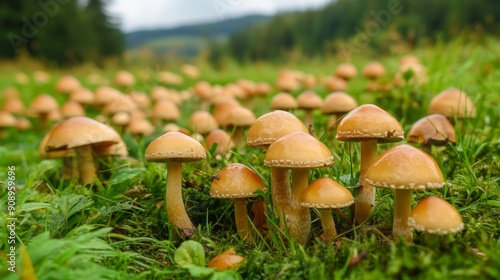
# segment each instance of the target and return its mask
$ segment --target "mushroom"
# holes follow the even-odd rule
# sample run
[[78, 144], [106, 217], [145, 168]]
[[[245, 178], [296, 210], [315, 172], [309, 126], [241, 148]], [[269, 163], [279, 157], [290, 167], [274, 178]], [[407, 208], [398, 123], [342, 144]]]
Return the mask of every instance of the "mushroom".
[[[256, 120], [249, 129], [247, 135], [247, 143], [249, 147], [267, 148], [278, 139], [293, 132], [301, 131], [307, 133], [307, 129], [303, 123], [294, 115], [288, 112], [278, 110], [263, 115]], [[291, 193], [289, 177], [289, 170], [285, 168], [271, 167], [271, 187], [272, 197], [275, 213], [279, 215], [281, 223], [285, 223], [285, 218], [291, 210], [290, 206], [291, 200]]]
[[374, 208], [375, 190], [371, 185], [365, 183], [366, 171], [377, 156], [377, 143], [397, 142], [404, 139], [404, 132], [402, 126], [392, 115], [375, 105], [370, 104], [366, 104], [358, 107], [346, 115], [338, 125], [337, 130], [336, 139], [340, 141], [355, 142], [361, 142], [361, 155], [360, 178], [361, 186], [357, 189], [355, 197], [355, 221], [359, 224], [363, 223], [371, 214]]
[[58, 151], [74, 149], [77, 157], [81, 181], [84, 185], [92, 183], [97, 172], [97, 168], [94, 162], [93, 153], [93, 145], [105, 146], [115, 144], [122, 140], [116, 131], [110, 127], [88, 117], [72, 117], [55, 125], [51, 130], [46, 145], [46, 152]]
[[254, 192], [257, 190], [265, 190], [265, 185], [260, 176], [247, 166], [237, 163], [232, 163], [220, 171], [213, 181], [210, 188], [210, 195], [215, 198], [228, 198], [234, 200], [235, 218], [238, 235], [243, 239], [251, 240], [251, 233], [249, 229], [249, 225], [247, 213], [247, 198], [259, 196]]
[[15, 127], [16, 125], [16, 119], [11, 113], [4, 111], [0, 111], [0, 138], [6, 138], [7, 136], [6, 129], [10, 127]]
[[428, 110], [429, 114], [437, 113], [446, 116], [450, 121], [454, 122], [454, 119], [474, 118], [476, 115], [476, 109], [472, 100], [468, 97], [466, 93], [458, 89], [454, 88], [448, 88], [432, 98]]
[[235, 269], [237, 268], [244, 263], [246, 259], [244, 257], [237, 255], [234, 249], [235, 248], [229, 248], [229, 249], [220, 254], [212, 259], [208, 264], [207, 267], [211, 268], [215, 268], [216, 271], [222, 271], [231, 269]]
[[200, 110], [192, 113], [189, 119], [189, 126], [193, 132], [197, 132], [203, 135], [206, 135], [212, 131], [218, 128], [218, 124], [215, 118], [207, 111]]
[[313, 110], [321, 108], [323, 100], [314, 92], [312, 91], [305, 91], [298, 96], [297, 99], [298, 108], [303, 110], [305, 111], [304, 122], [304, 123], [309, 130], [314, 131]]
[[342, 64], [338, 65], [336, 69], [334, 74], [338, 77], [343, 79], [347, 81], [353, 78], [357, 75], [357, 70], [355, 66], [353, 64], [349, 63], [340, 63]]
[[454, 207], [444, 199], [434, 196], [430, 196], [421, 200], [412, 210], [408, 219], [408, 225], [415, 230], [424, 232], [429, 242], [429, 235], [433, 234], [442, 235], [455, 233], [463, 230], [464, 226], [461, 216], [458, 212], [455, 207]]
[[293, 132], [279, 139], [269, 146], [268, 150], [265, 157], [264, 165], [277, 168], [290, 168], [292, 171], [292, 192], [289, 211], [285, 215], [285, 224], [288, 229], [290, 236], [300, 243], [304, 244], [307, 240], [309, 236], [311, 224], [311, 218], [309, 209], [300, 205], [300, 200], [308, 185], [308, 177], [309, 169], [316, 168], [326, 167], [334, 164], [333, 156], [326, 145], [307, 133], [303, 132]]
[[323, 239], [328, 242], [335, 240], [337, 237], [337, 233], [334, 221], [331, 213], [331, 209], [343, 208], [351, 205], [354, 203], [354, 199], [350, 191], [332, 179], [328, 178], [320, 178], [313, 181], [305, 191], [303, 192], [300, 204], [305, 207], [314, 208], [318, 209], [320, 213], [320, 216], [323, 229]]
[[327, 129], [333, 126], [336, 121], [343, 115], [359, 106], [356, 101], [353, 97], [346, 93], [341, 91], [336, 91], [331, 93], [326, 96], [321, 107], [322, 114], [327, 115], [333, 115], [330, 119], [327, 124]]
[[40, 124], [40, 129], [43, 131], [46, 127], [49, 120], [49, 114], [53, 112], [58, 110], [59, 106], [55, 98], [47, 94], [40, 94], [32, 100], [29, 107], [29, 111], [39, 116]]
[[290, 94], [286, 92], [281, 92], [277, 94], [271, 99], [270, 106], [271, 110], [277, 110], [290, 111], [294, 109], [298, 108], [298, 104], [294, 97]]
[[393, 230], [393, 234], [394, 238], [398, 239], [402, 236], [407, 242], [412, 242], [413, 238], [411, 230], [408, 226], [408, 218], [410, 214], [411, 206], [411, 190], [419, 190], [440, 188], [445, 184], [443, 175], [436, 161], [430, 156], [424, 152], [410, 145], [404, 144], [392, 148], [380, 155], [372, 164], [367, 171], [365, 181], [372, 186], [391, 189], [395, 191], [395, 200]]
[[149, 162], [166, 162], [168, 171], [167, 175], [166, 192], [166, 205], [167, 215], [170, 222], [174, 227], [183, 230], [196, 230], [188, 216], [183, 202], [181, 185], [182, 177], [182, 163], [202, 160], [206, 158], [206, 153], [205, 149], [199, 142], [188, 136], [180, 132], [172, 131], [164, 134], [152, 141], [145, 150], [145, 159]]
[[231, 149], [235, 147], [235, 144], [230, 135], [225, 131], [221, 129], [215, 129], [208, 134], [205, 139], [205, 144], [208, 150], [212, 150], [213, 145], [216, 144], [217, 146], [214, 152], [215, 155], [224, 155]]
[[453, 126], [445, 116], [440, 114], [433, 114], [423, 118], [419, 120], [414, 124], [410, 130], [407, 135], [407, 142], [412, 143], [419, 143], [423, 144], [425, 151], [430, 154], [432, 146], [442, 146], [447, 145], [448, 142], [456, 142], [456, 135], [455, 130]]

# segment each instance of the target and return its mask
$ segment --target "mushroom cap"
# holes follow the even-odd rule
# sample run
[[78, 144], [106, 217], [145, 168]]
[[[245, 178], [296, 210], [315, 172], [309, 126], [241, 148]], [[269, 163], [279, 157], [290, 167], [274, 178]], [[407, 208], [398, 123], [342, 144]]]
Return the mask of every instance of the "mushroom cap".
[[205, 144], [208, 150], [211, 150], [213, 145], [217, 142], [217, 147], [214, 153], [217, 154], [223, 154], [227, 152], [227, 150], [231, 149], [235, 147], [235, 144], [231, 138], [231, 135], [230, 135], [225, 131], [221, 129], [215, 129], [208, 134], [205, 139]]
[[247, 145], [254, 147], [267, 147], [282, 137], [293, 132], [300, 131], [307, 133], [308, 129], [301, 120], [291, 113], [284, 111], [277, 110], [263, 115], [255, 120], [247, 132]]
[[433, 114], [422, 118], [415, 123], [410, 130], [407, 135], [407, 140], [408, 142], [429, 144], [438, 146], [441, 145], [445, 145], [449, 142], [456, 142], [456, 135], [455, 130], [453, 126], [444, 115], [438, 114]]
[[216, 120], [219, 125], [223, 125], [223, 123], [227, 122], [229, 112], [234, 108], [236, 107], [240, 107], [240, 106], [239, 102], [234, 99], [226, 99], [222, 100], [219, 100], [215, 105], [212, 114]]
[[294, 97], [290, 94], [286, 92], [281, 92], [273, 96], [273, 97], [270, 102], [270, 108], [273, 110], [289, 110], [298, 108], [298, 104]]
[[130, 122], [128, 123], [127, 130], [133, 135], [140, 135], [147, 136], [152, 134], [155, 130], [155, 128], [147, 119], [143, 118], [134, 118], [132, 117]]
[[18, 97], [10, 97], [6, 99], [4, 104], [3, 105], [1, 110], [13, 114], [23, 114], [25, 110], [25, 106], [22, 100]]
[[476, 110], [475, 106], [472, 101], [465, 92], [455, 88], [450, 88], [443, 91], [437, 95], [433, 97], [429, 105], [429, 109], [428, 110], [429, 114], [437, 113], [444, 115], [449, 118], [457, 117], [459, 119], [467, 118], [476, 116]]
[[327, 95], [324, 100], [322, 105], [321, 110], [323, 114], [339, 114], [346, 113], [358, 107], [358, 105], [355, 99], [347, 93], [339, 91], [335, 91]]
[[117, 72], [114, 77], [114, 81], [118, 86], [125, 87], [130, 87], [134, 86], [135, 82], [135, 78], [133, 74], [130, 72], [125, 70], [121, 70]]
[[34, 113], [37, 114], [48, 113], [56, 110], [60, 107], [59, 106], [55, 98], [50, 95], [46, 94], [40, 94], [32, 100], [29, 107], [29, 111]]
[[408, 219], [408, 225], [417, 230], [432, 234], [446, 234], [455, 233], [461, 231], [464, 227], [462, 219], [456, 208], [445, 200], [441, 198], [433, 196], [429, 196], [421, 200], [410, 213], [410, 217]]
[[151, 142], [146, 149], [145, 154], [145, 159], [149, 162], [166, 162], [170, 160], [185, 162], [199, 161], [206, 158], [206, 152], [204, 147], [197, 141], [191, 137], [176, 131], [171, 131], [160, 136]]
[[358, 142], [364, 139], [377, 139], [377, 143], [396, 142], [404, 140], [404, 131], [401, 125], [392, 115], [375, 105], [371, 104], [365, 104], [358, 107], [347, 114], [338, 125], [337, 130], [336, 139], [340, 141], [354, 142]]
[[109, 143], [110, 144], [114, 144], [121, 141], [119, 134], [112, 128], [93, 119], [82, 116], [75, 117], [72, 117], [57, 124], [51, 129], [49, 138], [46, 144], [46, 152], [71, 149], [82, 146], [88, 145]]
[[209, 132], [218, 128], [218, 124], [216, 120], [209, 112], [199, 110], [201, 111], [197, 111], [193, 112], [189, 119], [189, 125], [192, 131], [197, 132], [203, 134], [209, 133]]
[[371, 79], [375, 79], [381, 76], [385, 75], [385, 67], [379, 62], [375, 61], [369, 63], [364, 66], [362, 71], [364, 76], [367, 78]]
[[210, 196], [217, 198], [239, 198], [254, 197], [259, 195], [253, 193], [257, 190], [265, 190], [265, 184], [260, 176], [247, 166], [239, 163], [232, 163], [220, 171], [213, 181], [210, 188]]
[[335, 75], [343, 79], [348, 80], [355, 77], [357, 74], [357, 70], [355, 66], [353, 64], [349, 63], [342, 63], [336, 68], [335, 73]]
[[305, 91], [298, 96], [296, 100], [297, 100], [298, 108], [303, 109], [314, 109], [319, 108], [321, 107], [323, 102], [321, 98], [315, 92], [311, 91]]
[[399, 189], [418, 190], [440, 188], [445, 184], [443, 174], [435, 160], [430, 156], [424, 152], [412, 146], [406, 144], [402, 144], [394, 147], [381, 154], [372, 164], [369, 168], [366, 174], [366, 180], [371, 186], [393, 189]]
[[290, 168], [316, 168], [325, 167], [334, 164], [333, 156], [326, 145], [309, 134], [305, 132], [293, 132], [277, 140], [269, 146], [264, 160], [264, 164], [271, 167]]
[[244, 263], [245, 259], [244, 257], [237, 255], [234, 249], [230, 248], [212, 259], [208, 264], [207, 267], [216, 269], [216, 271], [220, 271], [237, 268], [240, 265]]
[[227, 118], [224, 122], [220, 123], [222, 127], [228, 125], [244, 127], [245, 126], [250, 126], [255, 122], [256, 118], [253, 112], [250, 110], [244, 107], [238, 107], [240, 106], [232, 108], [227, 114]]
[[70, 93], [70, 97], [69, 99], [77, 102], [83, 104], [92, 104], [94, 101], [94, 95], [90, 89], [82, 87]]
[[152, 109], [152, 113], [151, 114], [153, 119], [162, 120], [172, 121], [176, 121], [180, 118], [181, 114], [176, 104], [170, 100], [168, 99], [161, 99], [163, 100], [158, 100], [154, 105]]
[[60, 78], [57, 82], [55, 88], [57, 92], [65, 94], [69, 94], [74, 91], [77, 90], [82, 87], [80, 81], [75, 77], [71, 75], [65, 75]]
[[326, 209], [341, 208], [346, 207], [354, 203], [354, 198], [351, 192], [340, 184], [334, 180], [330, 178], [319, 178], [314, 180], [302, 194], [301, 202], [300, 204], [304, 207], [314, 208], [321, 209]]
[[17, 126], [16, 125], [16, 119], [11, 113], [4, 111], [0, 111], [0, 128], [11, 127]]
[[86, 115], [84, 107], [79, 103], [77, 101], [69, 100], [65, 103], [64, 103], [60, 110], [62, 115], [66, 118], [78, 116], [84, 116]]
[[118, 90], [108, 86], [102, 86], [98, 88], [97, 88], [94, 93], [94, 99], [93, 101], [95, 106], [103, 106], [109, 103], [120, 96], [121, 96], [121, 94]]
[[325, 85], [326, 88], [331, 91], [342, 91], [346, 89], [348, 85], [346, 80], [343, 79], [335, 76], [331, 77], [330, 77], [326, 80]]

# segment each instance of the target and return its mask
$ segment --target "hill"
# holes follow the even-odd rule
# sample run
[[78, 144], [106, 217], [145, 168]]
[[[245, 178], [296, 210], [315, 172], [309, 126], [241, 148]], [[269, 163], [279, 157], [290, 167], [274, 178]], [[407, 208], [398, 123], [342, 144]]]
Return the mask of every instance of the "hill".
[[156, 52], [165, 52], [183, 50], [181, 53], [185, 55], [193, 55], [197, 53], [199, 49], [205, 47], [207, 39], [223, 40], [234, 33], [249, 27], [268, 22], [273, 17], [264, 15], [250, 15], [242, 17], [234, 18], [221, 21], [183, 26], [168, 29], [142, 30], [130, 32], [126, 34], [126, 48], [130, 50], [143, 47], [151, 48]]

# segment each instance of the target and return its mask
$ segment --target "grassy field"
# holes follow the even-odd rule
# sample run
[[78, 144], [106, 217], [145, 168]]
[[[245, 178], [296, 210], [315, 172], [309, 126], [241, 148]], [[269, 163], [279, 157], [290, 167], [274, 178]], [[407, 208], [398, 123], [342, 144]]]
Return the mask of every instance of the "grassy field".
[[[393, 114], [407, 132], [415, 121], [425, 116], [431, 98], [446, 88], [455, 87], [467, 92], [477, 108], [477, 118], [462, 120], [457, 127], [457, 143], [432, 151], [447, 180], [445, 187], [437, 190], [413, 192], [413, 204], [429, 195], [442, 197], [456, 207], [463, 218], [465, 228], [461, 233], [427, 240], [424, 234], [417, 232], [413, 243], [394, 242], [391, 236], [394, 195], [391, 190], [377, 189], [375, 211], [365, 224], [354, 226], [333, 211], [340, 237], [335, 243], [325, 243], [320, 238], [322, 231], [318, 213], [312, 212], [312, 234], [305, 245], [298, 244], [277, 228], [275, 219], [269, 219], [270, 235], [257, 237], [250, 243], [240, 239], [236, 231], [232, 201], [211, 198], [209, 194], [210, 185], [218, 171], [234, 161], [246, 164], [259, 173], [268, 186], [270, 181], [270, 171], [263, 163], [265, 153], [260, 149], [246, 147], [232, 152], [229, 158], [217, 161], [209, 150], [206, 160], [183, 165], [183, 193], [188, 215], [198, 228], [190, 238], [182, 237], [168, 221], [165, 209], [165, 164], [149, 163], [144, 160], [144, 151], [151, 141], [162, 134], [160, 126], [153, 135], [139, 141], [125, 133], [123, 137], [131, 159], [116, 159], [93, 185], [82, 185], [74, 180], [62, 180], [60, 172], [62, 161], [55, 159], [43, 159], [38, 156], [38, 146], [45, 132], [37, 129], [37, 119], [32, 130], [21, 132], [9, 129], [7, 137], [0, 139], [0, 181], [8, 182], [9, 167], [15, 167], [16, 199], [15, 244], [17, 274], [9, 271], [9, 221], [7, 184], [1, 185], [0, 200], [0, 279], [7, 279], [46, 279], [389, 279], [500, 279], [500, 269], [500, 65], [499, 42], [486, 40], [480, 44], [459, 42], [427, 49], [419, 49], [415, 53], [427, 68], [429, 79], [426, 84], [405, 86], [383, 93], [365, 91], [366, 80], [360, 75], [349, 82], [348, 92], [361, 104], [373, 103]], [[316, 134], [333, 152], [336, 164], [310, 172], [309, 181], [324, 176], [335, 179], [354, 192], [359, 178], [360, 149], [357, 143], [345, 143], [334, 140], [335, 131], [326, 129], [327, 118], [318, 111], [314, 114]], [[62, 105], [66, 97], [53, 91], [55, 82], [62, 74], [72, 73], [91, 89], [98, 87], [87, 80], [89, 74], [99, 74], [105, 80], [111, 81], [116, 70], [98, 71], [88, 67], [71, 70], [49, 70], [51, 77], [48, 83], [16, 83], [16, 75], [22, 72], [30, 75], [36, 66], [21, 63], [16, 65], [3, 63], [0, 69], [0, 90], [13, 86], [18, 89], [26, 106], [39, 93], [51, 93]], [[282, 65], [261, 64], [239, 66], [228, 63], [221, 72], [201, 64], [201, 79], [222, 85], [244, 78], [273, 84]], [[231, 247], [247, 259], [236, 271], [217, 272], [204, 268], [207, 261]], [[318, 75], [329, 75], [342, 60], [333, 57], [293, 63], [285, 67]], [[187, 100], [181, 106], [182, 117], [176, 124], [187, 128], [189, 115], [198, 108], [198, 103]], [[396, 71], [401, 53], [380, 58], [387, 69], [389, 79]], [[271, 95], [254, 102], [253, 110], [257, 117], [268, 112]], [[154, 80], [138, 82], [134, 89], [146, 92], [159, 83]], [[352, 61], [359, 69], [372, 59], [360, 56]], [[136, 75], [145, 70], [155, 78], [156, 68], [131, 68]], [[180, 90], [191, 87], [197, 80], [186, 79], [184, 84], [171, 87]], [[200, 243], [202, 250], [194, 244], [178, 249], [188, 239]], [[380, 152], [404, 142], [378, 145]], [[323, 97], [330, 92], [318, 85], [316, 92]], [[90, 108], [87, 115], [94, 117], [100, 112]], [[263, 200], [270, 202], [269, 194], [263, 193]], [[301, 119], [304, 113], [297, 111], [296, 115]], [[349, 217], [349, 208], [343, 212]]]

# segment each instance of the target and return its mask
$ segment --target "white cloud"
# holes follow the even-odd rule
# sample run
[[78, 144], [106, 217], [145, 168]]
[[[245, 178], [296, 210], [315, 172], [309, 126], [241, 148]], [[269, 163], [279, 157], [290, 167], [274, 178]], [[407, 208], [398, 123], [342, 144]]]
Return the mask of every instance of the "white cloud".
[[126, 31], [142, 29], [149, 29], [170, 27], [194, 23], [199, 23], [218, 20], [230, 17], [248, 14], [257, 13], [273, 14], [279, 11], [303, 9], [323, 5], [330, 0], [253, 0], [162, 0], [115, 0], [110, 2], [107, 8], [108, 12], [119, 19], [121, 23], [121, 28]]

